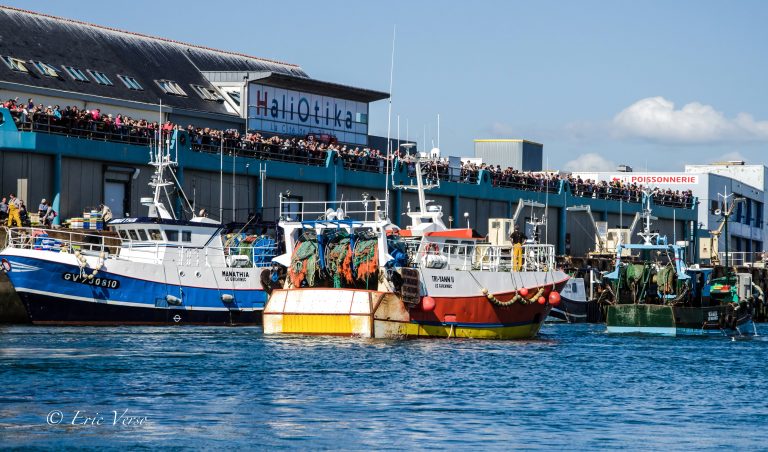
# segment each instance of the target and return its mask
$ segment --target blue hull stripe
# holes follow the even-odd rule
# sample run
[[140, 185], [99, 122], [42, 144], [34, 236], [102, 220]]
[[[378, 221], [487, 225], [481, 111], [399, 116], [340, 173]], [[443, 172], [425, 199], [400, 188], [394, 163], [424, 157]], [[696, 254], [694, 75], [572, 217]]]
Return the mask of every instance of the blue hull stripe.
[[[11, 271], [7, 274], [15, 289], [20, 292], [27, 290], [55, 294], [64, 300], [68, 297], [91, 300], [101, 303], [105, 301], [150, 307], [168, 307], [166, 296], [171, 295], [182, 300], [181, 308], [198, 309], [263, 309], [267, 296], [260, 287], [249, 290], [240, 290], [191, 287], [168, 284], [123, 276], [101, 271], [95, 275], [94, 280], [107, 278], [119, 282], [119, 287], [115, 289], [65, 280], [62, 276], [66, 273], [80, 274], [80, 270], [77, 266], [39, 259], [15, 256], [5, 256], [11, 263]], [[14, 271], [14, 264], [39, 268], [39, 270]], [[229, 294], [234, 296], [233, 303], [224, 303], [221, 299], [221, 294]]]

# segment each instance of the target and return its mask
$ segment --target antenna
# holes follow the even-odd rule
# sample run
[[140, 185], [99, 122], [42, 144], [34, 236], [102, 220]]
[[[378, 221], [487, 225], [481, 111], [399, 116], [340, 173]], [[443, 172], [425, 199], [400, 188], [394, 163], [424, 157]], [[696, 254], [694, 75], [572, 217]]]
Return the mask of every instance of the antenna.
[[220, 179], [219, 202], [219, 218], [221, 223], [223, 224], [223, 151], [223, 140], [221, 140], [220, 145]]
[[[235, 222], [236, 220], [236, 176], [235, 172], [236, 164], [236, 149], [233, 147], [232, 152], [233, 161], [232, 159], [232, 206], [233, 214], [232, 221]], [[221, 140], [224, 141], [223, 135]]]
[[[389, 89], [388, 110], [387, 143], [387, 158], [386, 165], [385, 184], [385, 199], [388, 206], [389, 198], [389, 180], [388, 173], [390, 172], [391, 156], [391, 122], [392, 100], [393, 83], [394, 63], [395, 44], [396, 34], [396, 25], [394, 25], [393, 30], [392, 49], [391, 56], [390, 79]], [[398, 138], [399, 136], [399, 115], [398, 117]]]

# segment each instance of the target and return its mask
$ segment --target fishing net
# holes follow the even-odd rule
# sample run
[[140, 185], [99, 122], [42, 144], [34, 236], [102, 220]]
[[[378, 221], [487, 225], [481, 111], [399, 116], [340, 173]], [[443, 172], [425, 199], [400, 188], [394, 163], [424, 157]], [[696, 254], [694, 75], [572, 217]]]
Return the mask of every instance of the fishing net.
[[372, 276], [376, 274], [378, 265], [378, 240], [374, 238], [372, 239], [360, 239], [355, 244], [353, 260], [354, 258], [354, 265], [357, 270], [357, 280], [366, 281]]
[[626, 269], [626, 277], [627, 281], [631, 286], [631, 284], [639, 282], [643, 277], [645, 266], [641, 264], [629, 264]]
[[325, 258], [327, 271], [331, 276], [333, 280], [333, 284], [334, 288], [338, 288], [342, 287], [342, 282], [352, 284], [354, 280], [352, 270], [352, 252], [350, 248], [350, 240], [348, 236], [340, 239], [328, 245]]
[[656, 280], [659, 287], [661, 291], [665, 294], [669, 294], [674, 292], [674, 288], [675, 270], [671, 264], [664, 267], [660, 268], [657, 274]]
[[306, 286], [310, 287], [314, 286], [318, 271], [318, 255], [317, 240], [315, 235], [304, 233], [297, 243], [291, 258], [291, 265], [289, 269], [288, 275], [293, 287], [301, 287], [302, 283], [306, 281]]

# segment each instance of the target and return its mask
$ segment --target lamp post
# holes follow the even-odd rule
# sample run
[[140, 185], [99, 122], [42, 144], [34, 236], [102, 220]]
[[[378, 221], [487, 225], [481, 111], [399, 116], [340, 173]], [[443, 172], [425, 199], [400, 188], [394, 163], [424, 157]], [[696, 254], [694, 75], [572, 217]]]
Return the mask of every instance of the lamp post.
[[248, 203], [249, 215], [250, 217], [250, 208], [253, 206], [249, 203], [251, 203], [250, 192], [250, 184], [249, 169], [250, 163], [246, 163], [245, 167], [246, 169], [247, 192], [247, 197]]

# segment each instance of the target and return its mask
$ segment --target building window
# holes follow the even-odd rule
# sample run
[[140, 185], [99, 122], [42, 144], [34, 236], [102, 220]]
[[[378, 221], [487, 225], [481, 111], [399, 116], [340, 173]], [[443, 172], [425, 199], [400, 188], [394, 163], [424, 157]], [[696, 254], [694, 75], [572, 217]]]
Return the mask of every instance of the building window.
[[70, 66], [63, 65], [62, 67], [69, 76], [74, 80], [87, 83], [89, 80], [83, 71], [74, 67]]
[[15, 71], [22, 72], [29, 72], [25, 62], [22, 60], [8, 56], [3, 56], [2, 58], [5, 64], [11, 69]]
[[56, 77], [56, 78], [60, 77], [59, 71], [52, 66], [47, 64], [40, 61], [32, 61], [33, 65], [41, 75], [52, 77]]
[[136, 91], [144, 90], [142, 86], [135, 78], [123, 75], [116, 75], [123, 83], [126, 87], [132, 90], [138, 90]]
[[102, 72], [97, 71], [88, 69], [87, 72], [93, 77], [96, 82], [100, 84], [109, 86], [113, 86], [113, 84], [109, 78], [108, 79], [107, 75]]
[[208, 101], [223, 102], [223, 97], [216, 91], [205, 87], [200, 85], [190, 84], [194, 91], [203, 99]]
[[185, 97], [187, 97], [187, 93], [183, 90], [179, 84], [175, 82], [170, 80], [166, 80], [162, 79], [163, 80], [155, 80], [156, 84], [167, 94]]
[[241, 95], [240, 91], [226, 91], [226, 93], [233, 102], [239, 107], [241, 104]]

